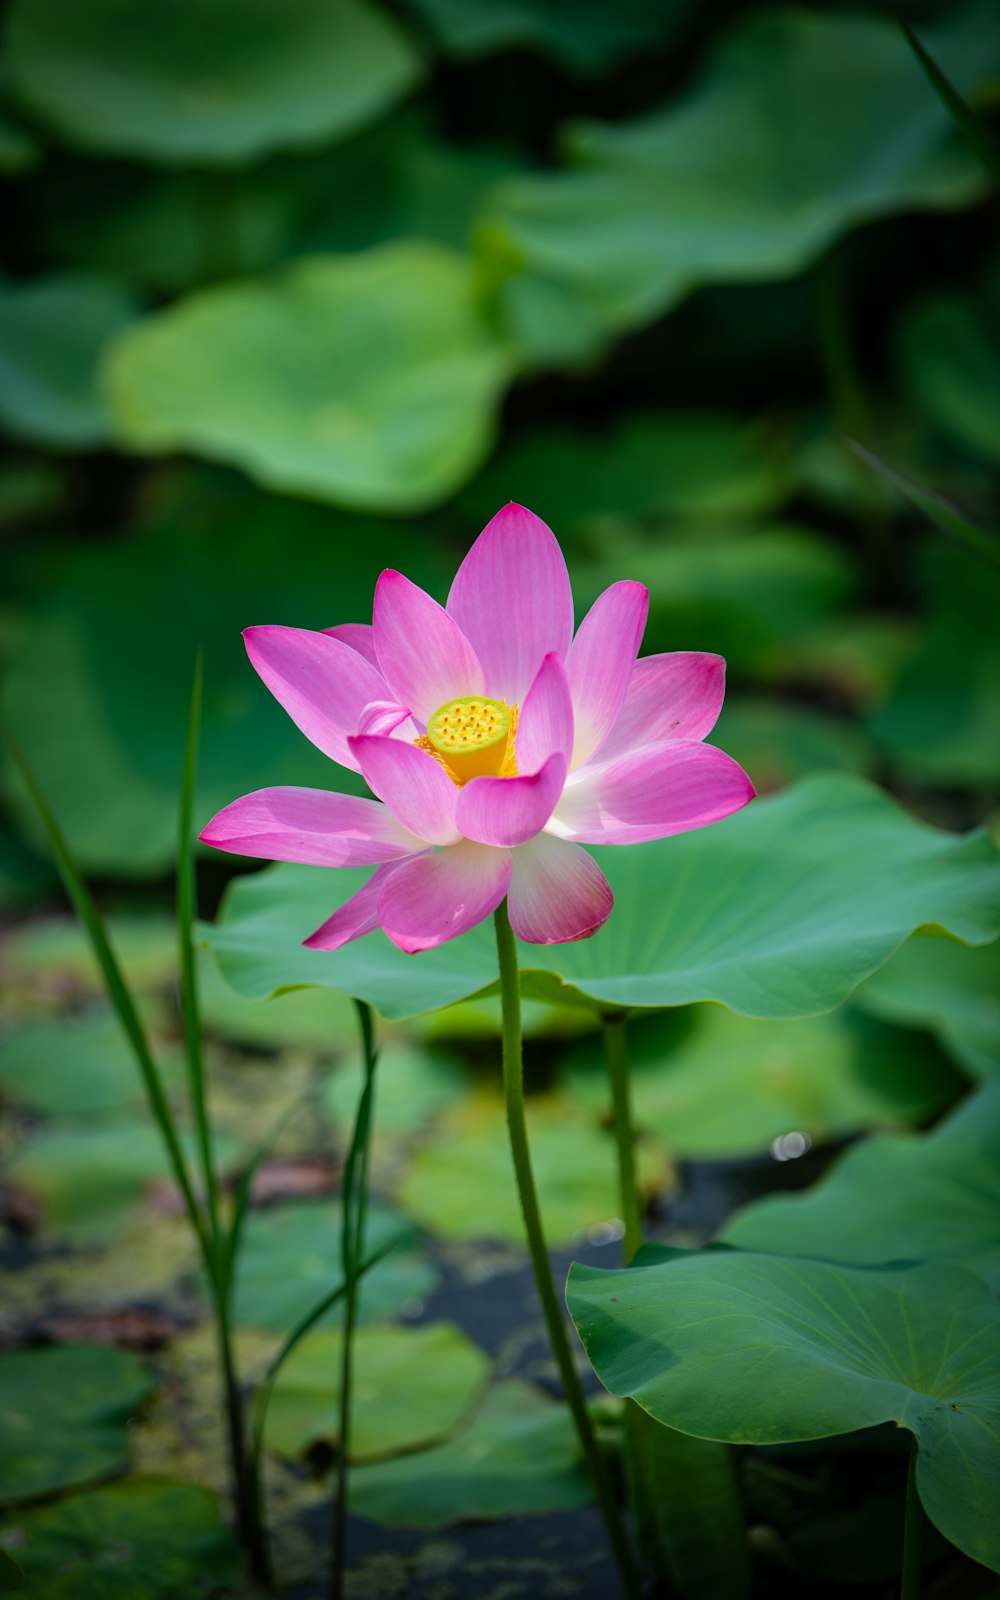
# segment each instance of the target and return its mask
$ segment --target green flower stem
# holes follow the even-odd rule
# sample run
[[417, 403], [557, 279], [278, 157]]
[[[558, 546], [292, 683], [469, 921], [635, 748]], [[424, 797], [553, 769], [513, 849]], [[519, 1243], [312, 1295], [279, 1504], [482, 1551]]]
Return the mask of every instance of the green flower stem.
[[[629, 1493], [634, 1526], [641, 1551], [658, 1576], [672, 1578], [668, 1556], [663, 1547], [663, 1512], [660, 1503], [660, 1485], [651, 1480], [662, 1464], [659, 1458], [667, 1433], [631, 1399], [625, 1402], [624, 1427]], [[623, 1244], [626, 1263], [631, 1261], [642, 1244], [642, 1217], [636, 1174], [635, 1145], [626, 1013], [616, 1012], [602, 1015], [604, 1051], [611, 1089], [614, 1134], [617, 1148], [621, 1215], [625, 1230]]]
[[[293, 1328], [269, 1364], [257, 1388], [253, 1407], [250, 1430], [250, 1475], [253, 1495], [259, 1521], [266, 1529], [266, 1517], [264, 1511], [263, 1455], [267, 1412], [278, 1375], [285, 1362], [302, 1340], [331, 1308], [347, 1295], [348, 1283], [342, 1280], [334, 1289], [327, 1292]], [[358, 1281], [401, 1243], [402, 1235], [396, 1235], [359, 1264], [355, 1277]]]
[[916, 1438], [911, 1434], [906, 1493], [904, 1534], [900, 1592], [901, 1600], [919, 1600], [922, 1588], [922, 1538], [924, 1513], [917, 1487], [916, 1477], [918, 1450]]
[[196, 659], [184, 756], [179, 812], [177, 867], [177, 917], [180, 983], [190, 1095], [195, 1119], [209, 1232], [223, 1275], [219, 1213], [219, 1191], [208, 1111], [202, 1051], [194, 935], [197, 902], [192, 822], [202, 695], [203, 671], [201, 652]]
[[227, 1429], [237, 1526], [251, 1576], [265, 1590], [273, 1589], [273, 1578], [265, 1529], [262, 1518], [262, 1507], [254, 1487], [252, 1466], [248, 1452], [243, 1397], [235, 1362], [228, 1291], [222, 1287], [216, 1295], [216, 1323], [220, 1365], [222, 1371]]
[[589, 1472], [601, 1509], [624, 1591], [629, 1600], [639, 1600], [641, 1587], [631, 1547], [606, 1463], [596, 1439], [573, 1357], [552, 1273], [531, 1165], [524, 1105], [519, 979], [516, 947], [505, 901], [494, 914], [501, 982], [504, 1092], [511, 1148], [529, 1251], [552, 1349]]
[[642, 1244], [641, 1210], [636, 1176], [635, 1139], [632, 1112], [626, 1017], [624, 1013], [606, 1013], [602, 1018], [605, 1056], [611, 1085], [613, 1113], [613, 1124], [618, 1156], [621, 1216], [624, 1224], [624, 1251], [626, 1262], [630, 1262]]
[[341, 1351], [338, 1444], [333, 1521], [333, 1539], [330, 1600], [342, 1600], [345, 1578], [349, 1459], [351, 1437], [354, 1336], [357, 1317], [358, 1287], [365, 1246], [367, 1187], [376, 1059], [372, 1011], [363, 1001], [356, 1001], [364, 1060], [365, 1079], [342, 1179], [342, 1268], [345, 1286], [345, 1307]]
[[190, 1098], [195, 1121], [205, 1209], [205, 1262], [215, 1306], [216, 1331], [223, 1386], [233, 1493], [237, 1524], [252, 1577], [267, 1589], [272, 1581], [266, 1536], [254, 1487], [247, 1445], [243, 1398], [234, 1352], [231, 1312], [235, 1250], [235, 1224], [232, 1248], [220, 1215], [220, 1196], [209, 1114], [202, 1048], [194, 927], [197, 907], [195, 862], [192, 824], [203, 682], [202, 656], [200, 650], [196, 659], [184, 755], [180, 796], [177, 863], [177, 917], [180, 981]]

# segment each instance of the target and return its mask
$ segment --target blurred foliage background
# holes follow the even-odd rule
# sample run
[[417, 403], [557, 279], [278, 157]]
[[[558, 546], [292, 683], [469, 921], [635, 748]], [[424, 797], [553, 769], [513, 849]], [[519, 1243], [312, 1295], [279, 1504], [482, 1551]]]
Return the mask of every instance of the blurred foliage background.
[[[238, 630], [260, 620], [317, 626], [366, 617], [376, 570], [396, 563], [440, 593], [455, 560], [499, 503], [519, 498], [548, 520], [567, 547], [581, 605], [612, 575], [642, 577], [654, 594], [646, 649], [714, 648], [729, 657], [731, 696], [718, 736], [768, 790], [818, 766], [874, 773], [940, 821], [984, 816], [1000, 784], [998, 575], [941, 536], [843, 446], [852, 437], [987, 525], [998, 517], [1000, 284], [991, 184], [908, 48], [892, 6], [773, 9], [669, 0], [564, 5], [553, 0], [247, 0], [180, 0], [161, 15], [122, 0], [10, 0], [3, 19], [2, 160], [10, 226], [0, 296], [0, 420], [8, 440], [0, 497], [8, 590], [3, 620], [4, 716], [32, 759], [86, 868], [115, 882], [154, 882], [169, 871], [184, 709], [195, 645], [206, 647], [208, 695], [198, 814], [264, 782], [328, 782], [328, 770], [261, 690], [246, 666]], [[988, 119], [1000, 98], [1000, 26], [992, 5], [943, 3], [908, 13], [950, 79]], [[48, 887], [29, 804], [5, 767], [4, 895], [22, 906]]]
[[[908, 497], [846, 446], [852, 439], [988, 533], [1000, 527], [1000, 256], [996, 192], [906, 43], [897, 4], [747, 5], [731, 0], [171, 0], [7, 0], [0, 14], [0, 165], [8, 219], [0, 293], [0, 478], [2, 718], [23, 747], [105, 906], [168, 1067], [179, 1037], [169, 908], [182, 743], [196, 647], [206, 652], [206, 701], [196, 817], [265, 784], [352, 784], [304, 741], [249, 670], [239, 630], [264, 621], [316, 628], [368, 617], [375, 576], [392, 564], [442, 597], [456, 562], [502, 502], [520, 499], [548, 521], [564, 544], [581, 612], [605, 583], [631, 575], [652, 589], [645, 652], [693, 647], [727, 655], [730, 690], [717, 738], [768, 792], [822, 768], [871, 776], [927, 820], [958, 829], [992, 819], [1000, 796], [1000, 566], [941, 532]], [[134, 1073], [48, 863], [28, 798], [3, 756], [0, 903], [6, 928], [0, 1126], [11, 1237], [59, 1238], [66, 1255], [25, 1259], [1, 1334], [131, 1340], [121, 1309], [188, 1289], [135, 1334], [205, 1380], [203, 1304]], [[736, 1191], [690, 1186], [672, 1221], [704, 1238], [762, 1165], [767, 1188], [816, 1143], [925, 1122], [1000, 1067], [997, 951], [917, 938], [838, 1012], [763, 1024], [702, 1005], [648, 1019], [634, 1030], [646, 1194], [669, 1195], [677, 1161], [736, 1164]], [[240, 1326], [275, 1333], [329, 1280], [330, 1193], [357, 1083], [349, 1003], [323, 990], [266, 1003], [237, 998], [206, 963], [205, 1004], [221, 1159], [237, 1162], [281, 1109], [296, 1106], [262, 1180], [240, 1287]], [[479, 1295], [487, 1235], [503, 1271], [521, 1233], [496, 1100], [495, 1005], [468, 1004], [389, 1035], [376, 1150], [375, 1187], [414, 1224], [414, 1244], [372, 1278], [368, 1316], [417, 1315], [443, 1268]], [[529, 1005], [537, 1163], [552, 1241], [606, 1240], [616, 1191], [598, 1053], [585, 1016]], [[915, 0], [904, 15], [987, 126], [1000, 112], [1000, 16], [991, 0]], [[191, 1445], [165, 1400], [132, 1442], [140, 1465], [220, 1483], [217, 1429]], [[239, 862], [206, 855], [200, 869], [206, 915]], [[581, 1495], [566, 1475], [548, 1475], [553, 1507]], [[292, 1408], [284, 1449], [304, 1447]]]

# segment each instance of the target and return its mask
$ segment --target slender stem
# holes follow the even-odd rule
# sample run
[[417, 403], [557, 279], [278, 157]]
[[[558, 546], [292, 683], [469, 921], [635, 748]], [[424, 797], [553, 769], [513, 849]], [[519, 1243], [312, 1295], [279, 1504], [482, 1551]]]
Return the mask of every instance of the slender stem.
[[201, 651], [196, 659], [185, 748], [179, 812], [177, 871], [177, 914], [181, 991], [190, 1093], [195, 1120], [209, 1232], [221, 1265], [218, 1185], [208, 1111], [202, 1050], [193, 926], [196, 913], [196, 882], [192, 827], [193, 803], [201, 709], [203, 672]]
[[901, 1600], [919, 1600], [922, 1588], [922, 1537], [924, 1513], [917, 1487], [917, 1468], [918, 1448], [916, 1438], [911, 1435], [906, 1494], [904, 1534], [900, 1592]]
[[[343, 1280], [332, 1290], [325, 1294], [295, 1326], [271, 1361], [257, 1390], [253, 1407], [250, 1430], [250, 1451], [251, 1473], [255, 1503], [263, 1507], [262, 1462], [267, 1411], [278, 1375], [285, 1362], [305, 1336], [336, 1303], [345, 1297], [348, 1285]], [[398, 1235], [384, 1244], [359, 1265], [355, 1276], [360, 1279], [394, 1249], [402, 1240], [403, 1235]]]
[[364, 1255], [368, 1172], [376, 1058], [371, 1008], [362, 1001], [356, 1001], [364, 1059], [365, 1081], [356, 1116], [352, 1138], [345, 1164], [342, 1186], [342, 1268], [345, 1284], [345, 1306], [341, 1350], [338, 1443], [333, 1520], [333, 1543], [330, 1600], [342, 1600], [344, 1590], [353, 1372], [354, 1336], [357, 1314], [359, 1270]]
[[226, 1416], [236, 1517], [251, 1576], [266, 1589], [272, 1589], [273, 1579], [260, 1498], [256, 1492], [253, 1472], [247, 1445], [243, 1398], [235, 1362], [227, 1290], [223, 1288], [217, 1299], [216, 1318], [220, 1365], [222, 1369]]
[[[633, 1524], [641, 1550], [658, 1577], [670, 1579], [670, 1557], [663, 1538], [662, 1485], [656, 1478], [663, 1463], [660, 1457], [668, 1431], [648, 1416], [632, 1399], [626, 1399], [623, 1422], [628, 1468], [627, 1480]], [[614, 1134], [617, 1148], [621, 1213], [625, 1229], [623, 1244], [626, 1263], [631, 1261], [642, 1244], [642, 1217], [636, 1176], [635, 1143], [626, 1014], [606, 1012], [602, 1018], [605, 1057], [611, 1086]]]
[[595, 1436], [572, 1353], [552, 1273], [531, 1165], [524, 1104], [519, 979], [516, 947], [505, 902], [494, 913], [501, 983], [504, 1091], [511, 1148], [530, 1256], [551, 1345], [586, 1463], [600, 1505], [625, 1594], [632, 1600], [639, 1600], [641, 1588], [627, 1534], [606, 1463]]
[[606, 1013], [602, 1019], [605, 1053], [612, 1093], [613, 1124], [618, 1156], [621, 1213], [625, 1228], [624, 1249], [626, 1261], [630, 1261], [642, 1244], [641, 1210], [636, 1176], [635, 1137], [632, 1113], [626, 1017], [624, 1013]]

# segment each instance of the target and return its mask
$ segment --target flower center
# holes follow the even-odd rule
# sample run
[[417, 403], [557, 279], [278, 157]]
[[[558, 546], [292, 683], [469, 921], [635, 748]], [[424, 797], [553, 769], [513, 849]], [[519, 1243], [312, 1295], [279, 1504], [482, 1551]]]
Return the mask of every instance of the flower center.
[[429, 720], [426, 735], [415, 742], [437, 758], [458, 785], [478, 776], [511, 776], [515, 774], [514, 745], [519, 708], [475, 694], [458, 698], [440, 707]]

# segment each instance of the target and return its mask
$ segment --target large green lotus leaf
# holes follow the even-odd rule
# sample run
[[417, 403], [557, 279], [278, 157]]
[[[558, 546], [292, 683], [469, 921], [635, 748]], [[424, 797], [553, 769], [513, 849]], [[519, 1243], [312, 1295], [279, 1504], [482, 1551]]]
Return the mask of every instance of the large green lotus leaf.
[[908, 661], [888, 699], [869, 713], [868, 724], [874, 739], [907, 775], [931, 784], [992, 789], [1000, 782], [1000, 632], [995, 624], [1000, 613], [1000, 570], [970, 554], [936, 542], [923, 555], [921, 578], [928, 600], [928, 622], [922, 644]]
[[[315, 1201], [254, 1212], [248, 1217], [239, 1255], [236, 1279], [234, 1317], [237, 1323], [288, 1332], [336, 1285], [342, 1275], [340, 1207]], [[397, 1215], [379, 1206], [368, 1211], [366, 1252], [370, 1254], [397, 1237], [400, 1243], [365, 1276], [360, 1289], [360, 1312], [365, 1320], [393, 1317], [408, 1303], [424, 1299], [436, 1285], [436, 1274], [428, 1260], [416, 1251], [413, 1230]], [[343, 1308], [337, 1305], [324, 1319], [328, 1325], [339, 1321]]]
[[212, 954], [206, 950], [199, 955], [199, 1006], [203, 1027], [207, 1032], [248, 1047], [266, 1050], [279, 1049], [284, 1046], [302, 1046], [327, 1055], [345, 1050], [357, 1052], [360, 1047], [355, 1007], [347, 997], [335, 991], [319, 989], [303, 990], [267, 1002], [244, 999], [222, 980]]
[[554, 992], [535, 977], [538, 969], [607, 1008], [675, 1005], [709, 998], [750, 1016], [789, 1017], [830, 1010], [919, 926], [940, 925], [965, 942], [981, 945], [996, 937], [1000, 907], [1000, 858], [983, 832], [952, 836], [913, 819], [883, 792], [850, 775], [815, 775], [713, 827], [651, 845], [595, 851], [615, 890], [616, 910], [599, 934], [578, 944], [533, 948], [522, 956], [529, 988]]
[[[466, 1052], [480, 1048], [485, 1040], [499, 1041], [502, 1031], [502, 1002], [498, 991], [415, 1018], [416, 1032], [432, 1046], [440, 1042], [450, 1047], [457, 1046]], [[577, 1004], [556, 1004], [527, 1000], [522, 997], [521, 1012], [522, 1035], [526, 1039], [542, 1039], [553, 1041], [576, 1038], [593, 1030], [593, 1018]]]
[[[58, 1116], [90, 1115], [127, 1110], [147, 1104], [143, 1081], [133, 1053], [114, 1013], [108, 1008], [84, 1016], [35, 1020], [24, 1024], [0, 1044], [0, 1092], [19, 1105]], [[160, 1058], [165, 1079], [169, 1086], [178, 1079], [179, 1059], [173, 1053], [168, 1059]]]
[[1000, 440], [996, 424], [996, 396], [1000, 382], [1000, 270], [994, 269], [987, 293], [979, 299], [946, 294], [918, 305], [904, 322], [900, 342], [901, 365], [908, 386], [931, 421], [969, 451], [994, 467], [1000, 466]]
[[[507, 444], [462, 495], [459, 504], [473, 523], [486, 521], [508, 497], [533, 508], [561, 534], [586, 528], [590, 545], [599, 540], [598, 519], [631, 516], [697, 517], [710, 516], [744, 518], [774, 509], [788, 494], [782, 460], [787, 448], [782, 437], [739, 416], [713, 411], [686, 410], [627, 414], [609, 428], [592, 431], [550, 425], [533, 427]], [[609, 555], [618, 555], [619, 529], [614, 527]]]
[[602, 0], [482, 0], [470, 6], [463, 0], [411, 0], [415, 10], [423, 16], [448, 52], [457, 56], [476, 58], [511, 47], [535, 48], [582, 72], [601, 72], [617, 61], [670, 43], [693, 12], [692, 0], [626, 0], [612, 8]]
[[915, 1435], [919, 1448], [917, 1483], [926, 1511], [946, 1537], [976, 1560], [1000, 1570], [1000, 1529], [994, 1511], [1000, 1483], [1000, 1307], [982, 1281], [958, 1267], [928, 1266], [896, 1270], [867, 1270], [737, 1251], [709, 1250], [616, 1272], [573, 1266], [566, 1291], [570, 1310], [596, 1372], [612, 1393], [632, 1397], [661, 1422], [697, 1436], [747, 1444], [771, 1444], [832, 1436], [892, 1421]]
[[[83, 1128], [51, 1128], [38, 1133], [16, 1151], [6, 1168], [6, 1175], [37, 1206], [43, 1228], [81, 1242], [109, 1237], [129, 1226], [154, 1182], [172, 1181], [171, 1168], [159, 1130], [148, 1122], [118, 1122]], [[223, 1166], [233, 1158], [233, 1140], [217, 1135], [214, 1143], [218, 1162]], [[190, 1167], [195, 1142], [186, 1136], [183, 1140]]]
[[441, 246], [399, 240], [360, 255], [306, 259], [273, 280], [232, 283], [200, 291], [146, 320], [114, 345], [106, 361], [107, 394], [124, 443], [153, 454], [184, 449], [241, 467], [269, 487], [356, 508], [407, 513], [427, 509], [455, 491], [481, 463], [492, 444], [497, 407], [512, 370], [511, 352], [494, 335], [476, 306], [469, 261]]
[[135, 1357], [109, 1347], [88, 1345], [66, 1345], [3, 1353], [0, 1366], [0, 1504], [17, 1503], [113, 1475], [127, 1466], [127, 1426], [132, 1413], [154, 1387], [149, 1367]]
[[[682, 100], [629, 124], [590, 124], [571, 130], [565, 144], [577, 171], [515, 179], [499, 184], [483, 222], [483, 248], [514, 276], [508, 288], [508, 308], [523, 337], [544, 357], [559, 352], [550, 330], [553, 321], [578, 322], [577, 347], [661, 314], [699, 283], [788, 278], [806, 267], [844, 230], [874, 218], [917, 208], [952, 208], [973, 202], [987, 181], [890, 20], [864, 16], [822, 15], [786, 10], [752, 19], [724, 37], [702, 77]], [[978, 18], [925, 36], [937, 59], [966, 88], [995, 69], [1000, 44]]]
[[875, 753], [870, 738], [850, 720], [815, 709], [761, 698], [729, 696], [709, 741], [723, 748], [746, 768], [753, 770], [755, 785], [760, 794], [775, 791], [812, 772], [838, 770], [868, 774], [875, 769]]
[[581, 1461], [577, 1437], [567, 1407], [554, 1404], [537, 1389], [521, 1381], [507, 1381], [492, 1388], [469, 1427], [443, 1445], [421, 1452], [419, 1456], [375, 1463], [357, 1469], [350, 1483], [353, 1510], [370, 1520], [391, 1526], [434, 1527], [465, 1520], [488, 1521], [514, 1516], [570, 1510], [589, 1503], [594, 1496]]
[[920, 937], [909, 940], [894, 957], [857, 991], [855, 1002], [874, 1015], [912, 1027], [925, 1027], [935, 1034], [946, 1051], [966, 1071], [981, 1079], [1000, 1074], [1000, 942], [978, 948], [966, 947], [949, 940]]
[[242, 1566], [234, 1539], [225, 1525], [216, 1497], [202, 1487], [158, 1478], [136, 1478], [19, 1513], [0, 1533], [11, 1546], [29, 1578], [31, 1596], [45, 1600], [157, 1600], [209, 1600], [239, 1582]]
[[[447, 1239], [494, 1239], [516, 1244], [523, 1241], [524, 1226], [499, 1096], [485, 1094], [459, 1105], [437, 1125], [433, 1139], [426, 1139], [405, 1169], [395, 1189], [408, 1215], [428, 1229]], [[610, 1136], [558, 1097], [529, 1104], [532, 1161], [546, 1236], [552, 1246], [565, 1244], [617, 1216], [621, 1201], [613, 1143]], [[667, 1187], [670, 1174], [660, 1151], [644, 1146], [640, 1153], [639, 1185], [647, 1193]]]
[[859, 1266], [918, 1261], [957, 1262], [983, 1278], [995, 1291], [1000, 1289], [1000, 1167], [995, 1156], [1000, 1145], [1000, 1082], [995, 1082], [970, 1097], [931, 1133], [872, 1138], [850, 1149], [822, 1181], [805, 1194], [766, 1199], [745, 1209], [723, 1230], [722, 1239], [742, 1248], [788, 1255], [821, 1257]]
[[[638, 1126], [653, 1133], [679, 1156], [723, 1159], [763, 1152], [779, 1137], [795, 1129], [816, 1141], [830, 1140], [878, 1125], [920, 1122], [953, 1100], [961, 1084], [930, 1042], [903, 1030], [880, 1024], [848, 1008], [798, 1020], [760, 1020], [738, 1016], [717, 1006], [701, 1006], [680, 1026], [669, 1016], [634, 1022], [631, 1029], [634, 1112]], [[573, 1058], [567, 1085], [574, 1098], [591, 1108], [609, 1109], [607, 1076], [598, 1047], [593, 1045]]]
[[8, 15], [7, 44], [11, 84], [23, 103], [74, 144], [163, 163], [236, 165], [275, 148], [312, 145], [349, 134], [368, 123], [409, 90], [419, 76], [420, 62], [409, 42], [381, 8], [361, 0], [244, 0], [236, 23], [226, 0], [180, 0], [151, 14], [142, 6], [117, 0], [78, 0], [69, 10], [57, 0], [16, 0]]
[[[406, 1043], [389, 1041], [379, 1052], [376, 1080], [375, 1120], [378, 1134], [408, 1133], [418, 1129], [468, 1092], [468, 1079], [452, 1059]], [[364, 1071], [359, 1052], [340, 1064], [327, 1081], [323, 1097], [325, 1106], [340, 1129], [345, 1133], [353, 1124], [364, 1083]]]
[[[413, 1328], [374, 1326], [364, 1330], [357, 1340], [354, 1364], [351, 1457], [359, 1461], [406, 1452], [447, 1437], [454, 1431], [484, 1386], [490, 1370], [489, 1358], [450, 1323], [435, 1323]], [[335, 1330], [323, 1330], [306, 1336], [293, 1351], [279, 1373], [268, 1411], [266, 1434], [269, 1445], [281, 1455], [296, 1456], [316, 1441], [337, 1439], [341, 1334]]]
[[62, 450], [85, 450], [106, 442], [110, 433], [110, 419], [96, 380], [101, 352], [136, 319], [137, 308], [127, 292], [111, 280], [68, 273], [0, 286], [0, 425], [19, 439]]
[[[616, 908], [602, 931], [588, 941], [558, 946], [521, 946], [523, 986], [533, 998], [577, 1000], [600, 1009], [673, 1006], [710, 999], [753, 1017], [795, 1017], [832, 1009], [920, 926], [939, 925], [964, 942], [981, 945], [995, 938], [1000, 920], [1000, 860], [985, 833], [953, 836], [914, 820], [884, 793], [848, 775], [818, 775], [707, 829], [651, 844], [594, 850], [616, 893]], [[378, 931], [333, 954], [305, 950], [300, 942], [367, 880], [368, 872], [281, 865], [237, 882], [227, 894], [218, 925], [206, 930], [224, 976], [240, 992], [255, 998], [316, 982], [362, 997], [392, 1020], [454, 1003], [496, 983], [496, 959], [490, 923], [419, 957], [405, 956]]]
[[492, 925], [486, 922], [459, 939], [415, 957], [405, 955], [380, 933], [374, 933], [332, 954], [316, 956], [303, 948], [301, 941], [366, 882], [370, 874], [366, 869], [347, 869], [333, 873], [324, 869], [281, 864], [234, 881], [226, 890], [218, 923], [201, 930], [214, 952], [223, 977], [241, 994], [256, 1000], [312, 984], [322, 984], [368, 1001], [388, 1019], [399, 1020], [453, 1004], [497, 983], [497, 957]]
[[[13, 652], [5, 683], [4, 720], [22, 745], [83, 867], [93, 871], [159, 873], [170, 867], [175, 851], [177, 801], [191, 681], [198, 646], [205, 650], [205, 695], [195, 812], [199, 827], [238, 794], [280, 783], [359, 789], [359, 781], [315, 751], [261, 684], [247, 661], [240, 631], [249, 624], [274, 622], [312, 628], [369, 619], [379, 558], [433, 590], [441, 577], [433, 547], [404, 528], [362, 521], [198, 477], [149, 532], [125, 542], [96, 542], [65, 554]], [[8, 765], [4, 785], [18, 821], [33, 838], [39, 835], [33, 805]]]

